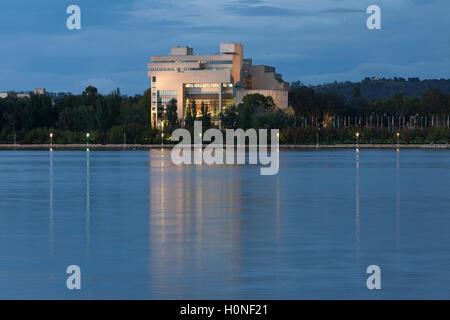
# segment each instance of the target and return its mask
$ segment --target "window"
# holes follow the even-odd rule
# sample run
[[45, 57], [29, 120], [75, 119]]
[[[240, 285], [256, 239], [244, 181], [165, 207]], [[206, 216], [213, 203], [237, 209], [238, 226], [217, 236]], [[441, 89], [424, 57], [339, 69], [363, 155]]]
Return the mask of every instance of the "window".
[[158, 95], [161, 96], [177, 96], [177, 91], [175, 90], [169, 91], [171, 90], [160, 90], [162, 91], [158, 91]]
[[187, 89], [188, 88], [206, 88], [219, 87], [219, 84], [215, 83], [201, 83], [189, 84], [189, 83], [185, 85]]
[[174, 68], [150, 68], [147, 70], [152, 71], [175, 71], [178, 69]]
[[216, 91], [209, 92], [203, 91], [202, 91], [187, 91], [186, 94], [189, 95], [216, 95], [220, 93]]
[[152, 82], [156, 82], [156, 76], [153, 76], [152, 78]]
[[228, 67], [209, 67], [205, 68], [205, 70], [232, 70], [232, 68]]
[[233, 61], [231, 60], [212, 60], [208, 61], [205, 61], [205, 64], [233, 64]]

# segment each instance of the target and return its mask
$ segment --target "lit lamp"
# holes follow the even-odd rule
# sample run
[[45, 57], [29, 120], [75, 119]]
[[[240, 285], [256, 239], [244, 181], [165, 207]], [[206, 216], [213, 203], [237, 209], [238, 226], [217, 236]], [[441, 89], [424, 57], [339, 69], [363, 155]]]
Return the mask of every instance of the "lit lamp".
[[53, 133], [51, 133], [49, 134], [50, 138], [50, 143], [52, 146], [53, 142]]
[[163, 145], [164, 141], [164, 133], [161, 133], [161, 145]]
[[399, 140], [400, 134], [398, 131], [396, 135], [397, 135], [397, 148], [399, 145]]
[[86, 133], [86, 139], [87, 137], [86, 142], [86, 144], [89, 144], [89, 141], [90, 133]]

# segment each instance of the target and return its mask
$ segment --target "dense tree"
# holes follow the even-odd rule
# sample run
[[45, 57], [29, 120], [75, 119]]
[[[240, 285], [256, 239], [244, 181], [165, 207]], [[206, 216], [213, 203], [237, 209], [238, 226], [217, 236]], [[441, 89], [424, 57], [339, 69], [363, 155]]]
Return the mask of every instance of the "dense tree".
[[166, 115], [168, 122], [168, 129], [170, 132], [174, 130], [180, 126], [180, 122], [178, 118], [177, 109], [177, 103], [176, 99], [172, 99], [168, 104], [166, 107]]
[[219, 116], [219, 118], [221, 122], [222, 127], [225, 128], [236, 129], [238, 125], [239, 115], [237, 109], [235, 105], [233, 105], [224, 109], [224, 110]]
[[190, 105], [187, 106], [186, 114], [185, 119], [185, 127], [189, 129], [193, 129], [194, 127], [194, 123], [196, 119], [197, 115], [194, 101], [192, 101]]
[[[450, 79], [434, 79], [420, 80], [415, 77], [406, 80], [400, 77], [389, 79], [373, 77], [375, 78], [366, 78], [359, 82], [339, 82], [328, 83], [312, 87], [317, 93], [336, 92], [345, 97], [346, 101], [349, 101], [353, 96], [354, 87], [359, 87], [360, 89], [361, 96], [369, 101], [375, 99], [384, 99], [399, 93], [406, 97], [420, 98], [424, 94], [431, 88], [435, 88], [444, 93], [450, 94]], [[297, 83], [293, 83], [292, 88], [298, 87], [302, 86]]]
[[[246, 95], [240, 105], [226, 107], [219, 116], [223, 128], [273, 128], [281, 130], [280, 136], [281, 142], [300, 143], [314, 143], [320, 126], [319, 140], [328, 143], [353, 143], [356, 130], [361, 133], [360, 142], [387, 143], [396, 141], [396, 133], [400, 130], [402, 142], [419, 143], [445, 142], [450, 140], [450, 96], [443, 91], [429, 87], [421, 98], [411, 97], [398, 93], [379, 99], [367, 100], [364, 95], [364, 85], [361, 85], [361, 90], [355, 89], [348, 101], [343, 96], [333, 91], [321, 92], [299, 84], [289, 89], [289, 108], [283, 112], [277, 109], [272, 98], [257, 94]], [[161, 131], [151, 127], [151, 90], [146, 90], [144, 94], [131, 97], [123, 96], [118, 89], [107, 95], [100, 95], [95, 87], [89, 86], [79, 95], [63, 95], [51, 98], [47, 95], [33, 95], [29, 98], [10, 98], [0, 99], [0, 143], [12, 143], [16, 137], [17, 143], [49, 143], [49, 132], [54, 133], [54, 143], [79, 143], [85, 141], [86, 132], [91, 132], [91, 143], [123, 143], [124, 133], [129, 143], [160, 143]], [[176, 101], [172, 101], [167, 104], [164, 119], [167, 125], [163, 128], [169, 143], [172, 130], [182, 125], [177, 117], [177, 108]], [[185, 127], [192, 130], [197, 116], [195, 100], [186, 107]], [[202, 121], [204, 129], [212, 126], [212, 120], [206, 105], [202, 104], [198, 119]], [[398, 78], [390, 81], [401, 85], [407, 80]], [[424, 83], [415, 79], [408, 79], [408, 83]]]
[[209, 129], [211, 126], [211, 116], [208, 111], [208, 107], [202, 102], [201, 106], [201, 110], [202, 114], [201, 117], [202, 125], [202, 129], [205, 130]]

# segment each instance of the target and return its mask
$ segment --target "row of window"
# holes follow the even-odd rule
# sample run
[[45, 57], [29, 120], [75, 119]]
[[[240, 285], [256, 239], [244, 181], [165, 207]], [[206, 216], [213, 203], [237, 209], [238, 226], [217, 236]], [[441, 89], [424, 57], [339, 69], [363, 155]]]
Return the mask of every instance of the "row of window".
[[162, 91], [158, 91], [158, 95], [161, 96], [177, 96], [177, 91], [175, 90], [172, 91], [168, 90], [160, 90]]
[[184, 68], [149, 68], [149, 71], [176, 71], [180, 72], [189, 71], [208, 70], [208, 71], [223, 70], [232, 70], [232, 68], [228, 67], [215, 67], [201, 68], [188, 67]]
[[219, 84], [215, 83], [189, 83], [185, 85], [187, 89], [188, 88], [206, 88], [219, 87]]
[[214, 92], [196, 91], [189, 91], [191, 92], [186, 92], [187, 95], [212, 95], [219, 94], [219, 92], [215, 91]]
[[152, 61], [152, 63], [195, 63], [200, 62], [197, 60], [159, 60], [155, 61]]
[[228, 67], [215, 67], [213, 68], [206, 68], [202, 70], [232, 70], [232, 68]]
[[[219, 87], [219, 84], [215, 83], [189, 83], [184, 86], [187, 88], [215, 88]], [[227, 88], [227, 87], [229, 88], [233, 87], [233, 84], [231, 83], [224, 83], [223, 82], [222, 87]]]
[[212, 64], [233, 64], [233, 61], [231, 60], [208, 60], [204, 61], [200, 60], [169, 60], [163, 61], [165, 60], [161, 61], [151, 61], [154, 63], [193, 63]]
[[173, 97], [157, 97], [159, 98], [153, 97], [152, 100], [152, 102], [157, 103], [155, 102], [167, 103], [174, 99]]
[[177, 71], [177, 68], [149, 68], [149, 71]]
[[233, 64], [233, 61], [231, 60], [212, 60], [208, 61], [204, 61], [204, 64]]

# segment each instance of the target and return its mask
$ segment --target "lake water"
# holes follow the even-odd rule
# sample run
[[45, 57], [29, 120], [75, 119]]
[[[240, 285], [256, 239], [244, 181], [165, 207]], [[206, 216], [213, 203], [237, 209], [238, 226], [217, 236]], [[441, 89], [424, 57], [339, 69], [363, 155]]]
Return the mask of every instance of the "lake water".
[[[115, 299], [236, 299], [369, 298], [450, 298], [450, 151], [386, 150], [281, 151], [280, 170], [277, 176], [260, 176], [259, 166], [173, 166], [170, 160], [170, 151], [0, 151], [0, 298]], [[80, 265], [82, 289], [69, 291], [66, 287], [68, 265]], [[370, 264], [381, 267], [381, 290], [368, 290], [366, 269]]]

